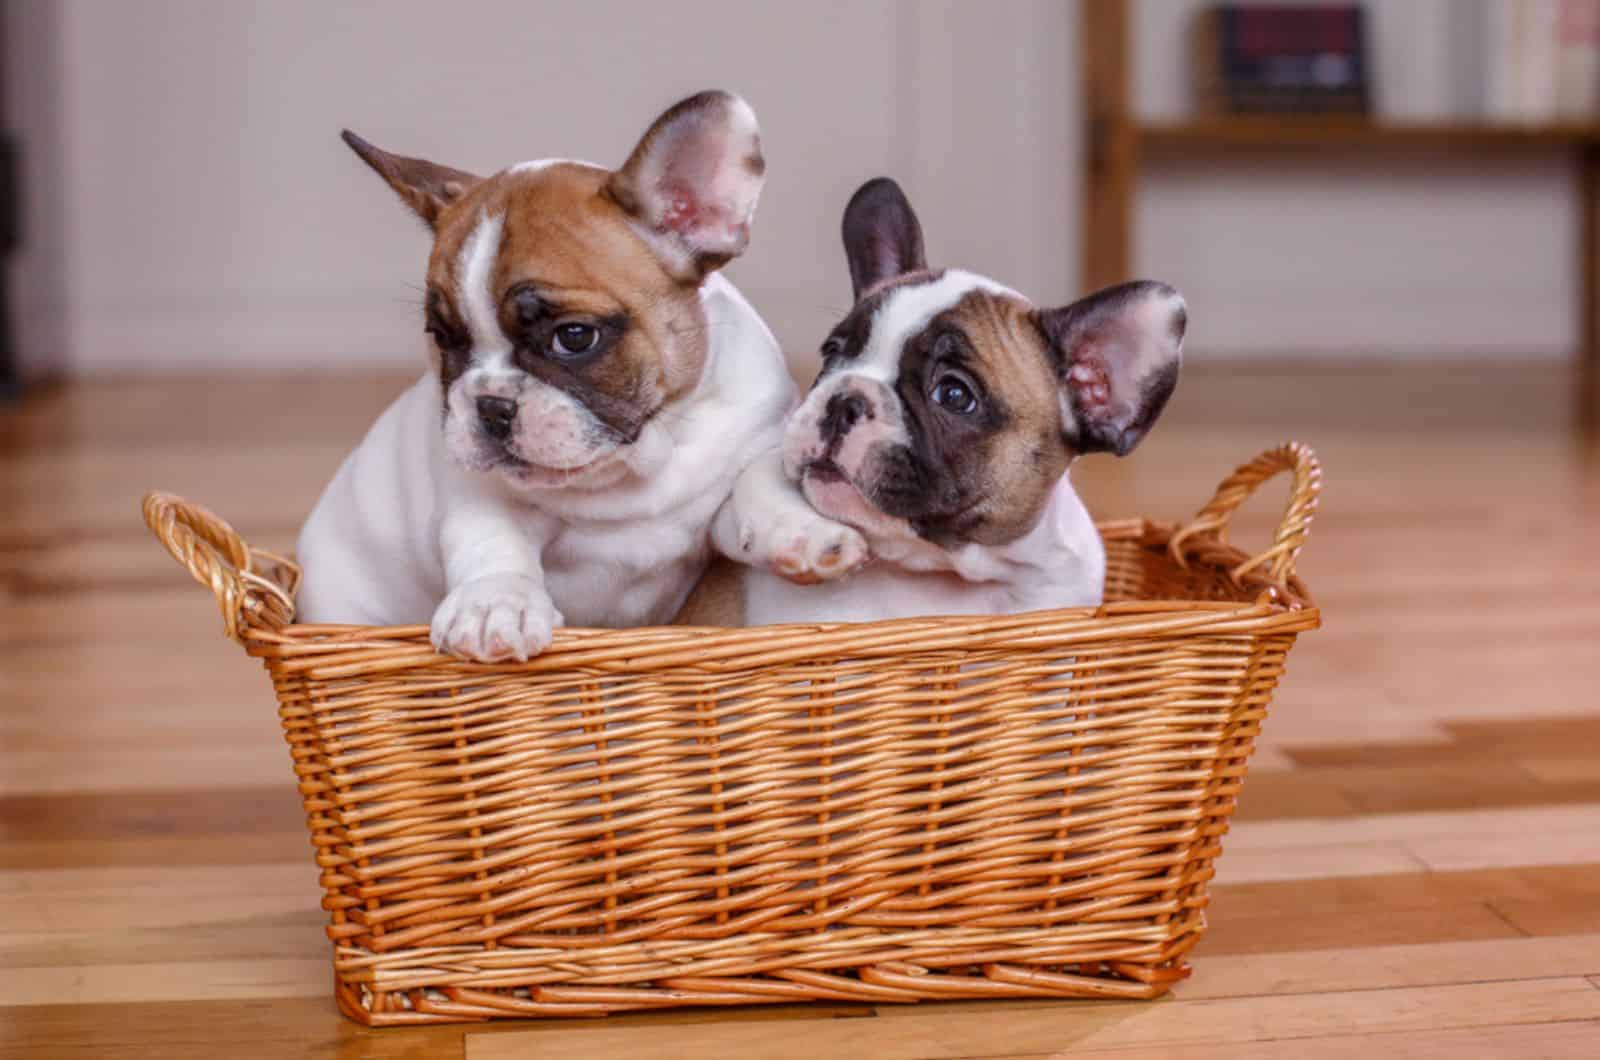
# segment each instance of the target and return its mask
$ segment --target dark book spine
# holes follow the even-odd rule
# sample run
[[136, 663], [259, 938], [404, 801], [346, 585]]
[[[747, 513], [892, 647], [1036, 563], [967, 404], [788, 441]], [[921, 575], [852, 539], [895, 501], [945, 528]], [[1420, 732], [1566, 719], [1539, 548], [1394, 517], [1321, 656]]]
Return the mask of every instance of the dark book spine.
[[1370, 95], [1365, 43], [1366, 29], [1363, 9], [1354, 5], [1313, 7], [1249, 6], [1224, 3], [1211, 14], [1221, 99], [1227, 110], [1238, 112], [1333, 112], [1364, 113], [1370, 109]]

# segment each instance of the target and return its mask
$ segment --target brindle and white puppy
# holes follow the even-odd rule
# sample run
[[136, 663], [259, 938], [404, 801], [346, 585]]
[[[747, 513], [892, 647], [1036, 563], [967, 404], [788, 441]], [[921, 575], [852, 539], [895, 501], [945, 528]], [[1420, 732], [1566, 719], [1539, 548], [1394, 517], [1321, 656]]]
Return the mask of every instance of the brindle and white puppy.
[[[656, 121], [618, 171], [561, 159], [524, 163], [485, 179], [433, 163], [389, 154], [346, 132], [346, 141], [433, 230], [424, 310], [434, 353], [429, 371], [381, 417], [339, 471], [305, 525], [298, 548], [305, 575], [298, 602], [301, 621], [392, 625], [430, 622], [435, 646], [478, 660], [524, 659], [544, 648], [562, 624], [617, 627], [664, 622], [677, 610], [709, 560], [709, 524], [752, 455], [777, 448], [795, 390], [773, 336], [747, 302], [716, 270], [743, 251], [765, 171], [755, 115], [742, 99], [708, 91], [673, 106]], [[816, 579], [842, 573], [865, 556], [860, 535], [798, 504], [778, 503], [742, 521], [741, 558]]]
[[842, 232], [857, 304], [823, 342], [823, 372], [788, 423], [780, 460], [754, 464], [741, 478], [724, 518], [757, 511], [781, 475], [819, 511], [864, 533], [874, 561], [848, 579], [803, 589], [756, 569], [742, 573], [738, 591], [713, 582], [696, 599], [685, 621], [749, 623], [883, 619], [928, 614], [998, 613], [1095, 604], [1102, 599], [1105, 564], [1102, 542], [1066, 473], [1079, 454], [1103, 451], [1126, 455], [1150, 429], [1176, 385], [1186, 324], [1186, 306], [1176, 291], [1160, 283], [1140, 282], [1113, 287], [1062, 308], [1040, 309], [1010, 288], [968, 271], [927, 269], [919, 223], [897, 184], [882, 178], [862, 186], [846, 208]]

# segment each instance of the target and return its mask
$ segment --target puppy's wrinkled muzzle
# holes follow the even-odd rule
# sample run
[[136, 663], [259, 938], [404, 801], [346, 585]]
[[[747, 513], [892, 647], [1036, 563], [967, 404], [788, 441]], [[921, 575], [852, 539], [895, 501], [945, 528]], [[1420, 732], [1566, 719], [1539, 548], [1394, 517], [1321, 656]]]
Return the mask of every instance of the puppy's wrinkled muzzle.
[[820, 381], [792, 417], [785, 435], [785, 468], [794, 479], [806, 465], [823, 458], [835, 463], [849, 476], [858, 468], [867, 448], [876, 440], [893, 433], [899, 418], [894, 409], [894, 394], [878, 380], [847, 373]]

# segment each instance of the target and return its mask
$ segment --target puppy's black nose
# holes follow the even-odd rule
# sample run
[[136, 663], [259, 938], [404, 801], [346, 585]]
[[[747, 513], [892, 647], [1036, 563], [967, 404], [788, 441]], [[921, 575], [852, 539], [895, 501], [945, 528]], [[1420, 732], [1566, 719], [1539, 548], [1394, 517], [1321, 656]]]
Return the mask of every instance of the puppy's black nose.
[[510, 399], [487, 396], [481, 396], [476, 399], [476, 408], [485, 432], [491, 437], [497, 440], [504, 440], [510, 435], [517, 410], [516, 402]]
[[836, 393], [829, 399], [819, 426], [824, 438], [831, 440], [841, 437], [862, 419], [870, 416], [870, 408], [865, 397], [854, 391]]

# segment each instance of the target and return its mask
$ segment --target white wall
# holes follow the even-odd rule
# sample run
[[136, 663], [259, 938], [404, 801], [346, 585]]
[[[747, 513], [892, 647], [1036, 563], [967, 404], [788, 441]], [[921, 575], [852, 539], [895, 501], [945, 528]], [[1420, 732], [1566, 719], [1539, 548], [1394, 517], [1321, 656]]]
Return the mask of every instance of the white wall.
[[[790, 349], [808, 353], [849, 297], [837, 233], [839, 210], [861, 180], [887, 171], [902, 180], [922, 212], [933, 260], [985, 269], [1042, 300], [1063, 300], [1075, 287], [1079, 232], [1077, 4], [1034, 0], [749, 4], [728, 0], [676, 0], [670, 5], [591, 0], [581, 5], [475, 0], [454, 3], [201, 0], [17, 0], [13, 5], [6, 104], [27, 138], [28, 248], [16, 271], [21, 334], [36, 358], [56, 355], [74, 373], [351, 371], [421, 362], [416, 292], [427, 241], [390, 194], [336, 139], [345, 124], [383, 146], [483, 171], [550, 153], [616, 163], [660, 108], [699, 87], [726, 86], [749, 97], [762, 119], [771, 171], [750, 252], [732, 271]], [[1402, 164], [1190, 162], [1152, 167], [1139, 205], [1138, 261], [1143, 271], [1180, 283], [1191, 297], [1196, 354], [1376, 351], [1559, 355], [1569, 346], [1573, 211], [1559, 161], [1503, 162], [1474, 174], [1423, 159]], [[1190, 0], [1139, 4], [1138, 89], [1146, 113], [1174, 113], [1184, 104], [1180, 32]]]
[[[55, 292], [30, 292], [24, 315], [60, 322], [67, 368], [77, 372], [349, 370], [420, 359], [420, 312], [413, 306], [426, 252], [425, 236], [388, 191], [336, 138], [345, 124], [382, 146], [484, 172], [527, 158], [557, 155], [617, 164], [660, 109], [701, 87], [724, 86], [746, 95], [761, 117], [770, 173], [749, 253], [732, 272], [791, 349], [811, 350], [850, 300], [837, 225], [846, 198], [867, 177], [895, 173], [924, 210], [934, 253], [967, 257], [1053, 298], [1066, 295], [1073, 230], [1068, 202], [1043, 193], [1068, 187], [1071, 74], [1058, 66], [1041, 79], [1030, 73], [1069, 32], [1069, 11], [1049, 2], [1009, 3], [1000, 13], [961, 3], [752, 5], [729, 0], [675, 0], [671, 5], [592, 0], [580, 6], [489, 0], [455, 4], [142, 0], [138, 3], [26, 0], [35, 51], [50, 55], [58, 83], [60, 176], [29, 172], [35, 213], [54, 215], [63, 276]], [[1020, 55], [1027, 77], [971, 80], [972, 63], [1007, 68]], [[953, 144], [970, 145], [969, 164], [950, 164]]]

